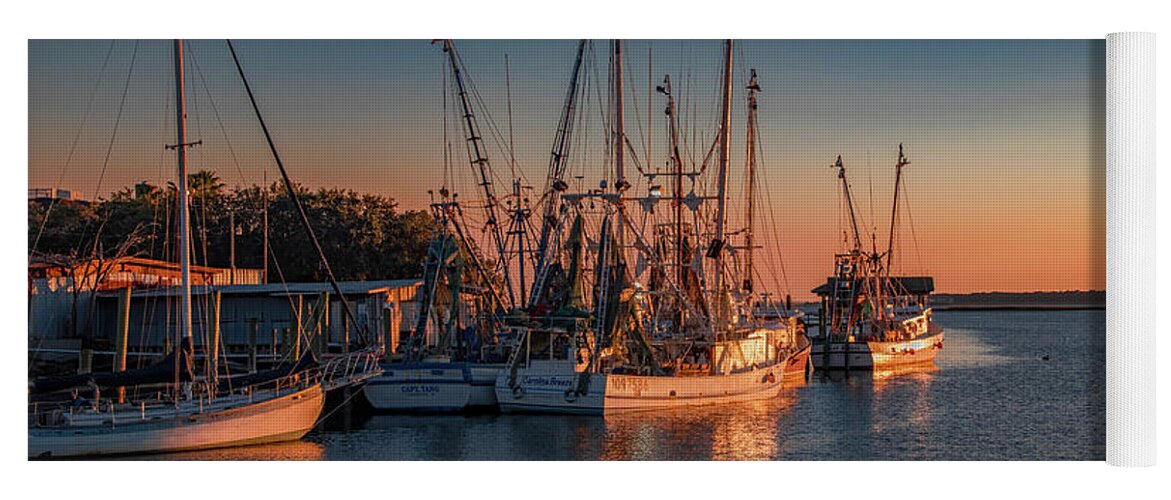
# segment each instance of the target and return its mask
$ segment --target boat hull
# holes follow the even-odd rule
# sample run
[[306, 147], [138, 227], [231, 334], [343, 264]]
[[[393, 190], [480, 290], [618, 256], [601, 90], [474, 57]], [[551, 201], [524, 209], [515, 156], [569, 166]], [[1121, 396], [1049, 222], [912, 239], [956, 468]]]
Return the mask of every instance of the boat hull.
[[839, 370], [843, 369], [880, 370], [928, 364], [932, 363], [938, 351], [942, 349], [945, 333], [941, 330], [936, 333], [910, 340], [893, 342], [866, 342], [830, 343], [827, 356], [825, 343], [814, 343], [810, 355], [815, 368], [819, 370]]
[[369, 380], [364, 388], [366, 398], [375, 410], [385, 412], [455, 412], [496, 407], [497, 401], [493, 387], [502, 365], [452, 362], [454, 363], [392, 363], [382, 365], [383, 373]]
[[324, 392], [319, 384], [306, 389], [260, 402], [219, 411], [122, 424], [99, 426], [29, 428], [28, 450], [30, 458], [47, 458], [191, 451], [298, 440], [310, 431], [316, 423], [324, 404]]
[[799, 340], [798, 350], [788, 358], [785, 364], [784, 376], [786, 383], [801, 385], [811, 376], [815, 368], [811, 358], [812, 349], [812, 345], [808, 338], [802, 335]]
[[[502, 372], [496, 382], [496, 396], [502, 412], [519, 412], [604, 415], [629, 412], [663, 410], [714, 404], [721, 404], [774, 398], [780, 393], [784, 378], [784, 368], [777, 366], [718, 376], [650, 376], [603, 374], [589, 374], [587, 383], [580, 382], [587, 374], [564, 371], [558, 373], [519, 369], [514, 383], [510, 386], [508, 373]], [[574, 390], [580, 384], [588, 387], [583, 395]]]

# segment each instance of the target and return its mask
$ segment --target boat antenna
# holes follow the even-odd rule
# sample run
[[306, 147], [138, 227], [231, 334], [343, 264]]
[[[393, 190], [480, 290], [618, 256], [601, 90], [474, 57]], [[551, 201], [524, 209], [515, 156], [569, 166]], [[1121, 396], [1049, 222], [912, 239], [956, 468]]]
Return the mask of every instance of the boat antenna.
[[231, 40], [226, 40], [231, 56], [248, 96], [251, 106], [264, 134], [268, 146], [280, 173], [287, 192], [299, 216], [301, 223], [313, 245], [334, 291], [337, 295], [350, 324], [359, 325], [358, 332], [361, 340], [368, 345], [370, 341], [367, 335], [367, 325], [357, 320], [346, 297], [337, 281], [330, 265], [310, 223], [300, 198], [280, 157], [265, 121], [260, 111], [252, 90], [244, 72]]

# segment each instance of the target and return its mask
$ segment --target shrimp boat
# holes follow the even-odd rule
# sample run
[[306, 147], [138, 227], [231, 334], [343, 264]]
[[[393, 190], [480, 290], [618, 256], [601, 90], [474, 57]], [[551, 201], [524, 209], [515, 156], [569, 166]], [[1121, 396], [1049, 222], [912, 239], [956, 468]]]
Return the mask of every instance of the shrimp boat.
[[[471, 93], [478, 95], [467, 80], [453, 40], [435, 41], [441, 45], [448, 63], [445, 68], [446, 89], [458, 103], [458, 120], [465, 136], [469, 163], [483, 195], [482, 211], [485, 223], [475, 231], [489, 234], [495, 258], [489, 262], [474, 239], [457, 194], [445, 185], [431, 204], [434, 226], [424, 268], [424, 280], [418, 295], [418, 314], [412, 334], [398, 349], [395, 361], [381, 364], [382, 374], [369, 380], [364, 389], [366, 398], [375, 410], [386, 412], [454, 412], [496, 408], [494, 386], [498, 372], [503, 368], [511, 333], [505, 325], [506, 311], [516, 312], [512, 270], [515, 261], [524, 280], [524, 236], [528, 211], [518, 181], [514, 183], [513, 196], [508, 198], [508, 229], [496, 222], [505, 211], [495, 193], [487, 144], [480, 130]], [[445, 153], [445, 172], [450, 172], [450, 155]]]
[[[177, 107], [177, 143], [167, 147], [176, 151], [178, 158], [177, 195], [182, 299], [174, 352], [160, 363], [137, 370], [114, 374], [88, 374], [30, 382], [30, 393], [45, 392], [84, 385], [94, 388], [95, 397], [92, 402], [73, 401], [65, 404], [30, 403], [28, 438], [28, 457], [43, 458], [184, 451], [275, 442], [299, 439], [312, 429], [321, 413], [324, 403], [324, 394], [319, 372], [293, 370], [267, 377], [256, 377], [249, 384], [228, 392], [220, 392], [213, 373], [199, 381], [192, 374], [192, 316], [190, 279], [188, 194], [185, 150], [199, 143], [187, 142], [182, 40], [175, 40], [173, 46]], [[98, 385], [112, 386], [163, 385], [153, 398], [117, 403], [111, 399], [101, 400]]]
[[813, 291], [821, 300], [816, 333], [811, 352], [812, 361], [817, 369], [842, 370], [887, 370], [931, 364], [944, 343], [945, 334], [942, 328], [932, 321], [932, 310], [929, 304], [929, 294], [934, 291], [934, 280], [930, 277], [907, 277], [889, 276], [897, 226], [898, 201], [903, 167], [909, 164], [900, 143], [896, 171], [895, 192], [888, 249], [882, 254], [871, 236], [871, 251], [865, 251], [855, 215], [844, 163], [839, 155], [835, 164], [847, 203], [853, 236], [853, 246], [848, 252], [835, 255], [835, 275]]
[[365, 396], [375, 410], [386, 412], [451, 412], [496, 408], [494, 382], [505, 358], [498, 323], [499, 298], [486, 283], [472, 272], [472, 268], [484, 269], [471, 240], [462, 240], [463, 228], [457, 216], [458, 204], [437, 202], [433, 207], [436, 224], [428, 251], [424, 281], [418, 293], [418, 315], [413, 333], [399, 349], [400, 360], [381, 364], [381, 374], [369, 380], [364, 387]]
[[[495, 383], [496, 397], [503, 412], [537, 412], [598, 415], [769, 399], [780, 394], [793, 356], [803, 349], [803, 326], [797, 316], [782, 310], [769, 318], [753, 315], [762, 295], [753, 289], [757, 274], [751, 259], [756, 243], [752, 231], [756, 150], [756, 74], [748, 83], [748, 140], [745, 227], [739, 231], [728, 230], [727, 202], [733, 55], [731, 40], [724, 47], [721, 119], [714, 150], [719, 149], [715, 196], [697, 194], [703, 168], [685, 172], [669, 75], [657, 90], [665, 96], [670, 156], [667, 171], [643, 172], [648, 182], [633, 187], [624, 176], [626, 146], [612, 147], [613, 180], [587, 192], [569, 193], [562, 169], [550, 169], [546, 224], [538, 244], [538, 266], [526, 324], [515, 326], [517, 341]], [[610, 43], [610, 144], [625, 145], [621, 40]], [[657, 177], [670, 179], [673, 192], [665, 196]], [[576, 89], [572, 83], [566, 110], [574, 109], [573, 98]], [[744, 239], [741, 245], [729, 245], [733, 231]], [[570, 121], [563, 115], [559, 135]], [[668, 209], [656, 211], [656, 206], [666, 202]], [[589, 226], [599, 228], [589, 237]]]

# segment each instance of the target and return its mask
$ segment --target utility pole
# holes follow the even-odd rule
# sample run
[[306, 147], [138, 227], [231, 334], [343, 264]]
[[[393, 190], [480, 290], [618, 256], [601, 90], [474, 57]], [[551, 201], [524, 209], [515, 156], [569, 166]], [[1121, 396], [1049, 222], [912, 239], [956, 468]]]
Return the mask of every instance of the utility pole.
[[264, 185], [262, 188], [263, 220], [263, 251], [262, 262], [263, 272], [262, 281], [265, 285], [269, 282], [268, 275], [269, 243], [268, 210], [268, 193], [267, 174], [265, 170], [263, 179]]
[[236, 271], [235, 246], [236, 226], [234, 216], [234, 210], [229, 210], [229, 241], [230, 257], [229, 261], [230, 276], [229, 283], [234, 286], [235, 283]]

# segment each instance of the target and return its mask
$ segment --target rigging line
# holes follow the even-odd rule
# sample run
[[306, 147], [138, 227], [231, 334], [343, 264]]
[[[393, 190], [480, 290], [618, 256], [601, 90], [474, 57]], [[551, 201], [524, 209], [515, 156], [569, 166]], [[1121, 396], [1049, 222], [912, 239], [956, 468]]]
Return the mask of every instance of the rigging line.
[[[482, 112], [480, 117], [488, 123], [488, 129], [498, 146], [502, 146], [506, 143], [503, 134], [493, 118], [488, 107], [478, 89], [472, 76], [467, 72], [463, 72], [470, 93]], [[467, 68], [459, 52], [453, 52], [461, 67]], [[510, 170], [513, 178], [517, 178], [518, 174], [514, 165], [510, 165]], [[522, 172], [519, 175], [523, 182], [528, 183], [527, 179]], [[496, 181], [502, 181], [497, 176], [495, 172], [491, 172]], [[508, 152], [512, 154], [510, 147]]]
[[[102, 165], [97, 184], [95, 185], [94, 194], [92, 198], [96, 200], [100, 191], [102, 182], [112, 153], [112, 149], [116, 139], [125, 106], [125, 102], [129, 87], [136, 59], [138, 47], [138, 40], [136, 40], [133, 49], [125, 83], [122, 93], [114, 125]], [[84, 239], [92, 222], [92, 218], [86, 222], [78, 236], [78, 240], [75, 250], [79, 256], [83, 249], [84, 243]], [[93, 248], [96, 250], [101, 227], [100, 226], [95, 236], [95, 244]], [[104, 226], [104, 219], [102, 223]]]
[[[198, 92], [191, 92], [191, 98], [192, 102], [190, 106], [193, 112], [188, 114], [194, 114], [195, 127], [195, 131], [199, 138], [203, 139], [201, 115], [198, 98]], [[202, 170], [205, 164], [202, 152], [193, 149], [189, 159], [189, 163], [195, 163], [199, 164], [199, 168]], [[189, 44], [184, 44], [184, 48], [187, 53], [187, 57], [194, 60], [194, 54]], [[193, 79], [193, 77], [185, 73], [185, 79]], [[194, 86], [192, 81], [192, 88]]]
[[919, 265], [923, 267], [927, 274], [931, 274], [930, 268], [926, 265], [926, 261], [923, 259], [917, 236], [912, 212], [910, 204], [910, 197], [906, 190], [904, 180], [904, 184], [902, 188], [904, 204], [911, 230], [914, 244], [916, 250], [916, 254], [919, 260]]
[[443, 149], [443, 170], [441, 187], [454, 189], [456, 186], [454, 185], [455, 181], [452, 177], [452, 150], [449, 136], [448, 113], [448, 91], [449, 87], [448, 80], [448, 66], [446, 61], [440, 60], [442, 80], [441, 94], [442, 96], [442, 129], [443, 141], [442, 145]]
[[510, 165], [515, 178], [516, 166], [514, 139], [513, 112], [511, 93], [511, 87], [510, 68], [508, 54], [504, 53], [506, 84], [506, 90], [508, 113], [509, 142], [508, 143], [509, 147]]
[[[775, 243], [776, 263], [780, 268], [786, 294], [792, 295], [792, 288], [789, 279], [781, 246], [782, 239], [775, 207], [773, 203], [772, 190], [768, 189], [757, 189], [756, 192], [765, 192], [767, 210], [764, 210], [769, 216], [772, 231], [771, 240]], [[767, 160], [763, 146], [759, 140], [756, 145], [757, 165], [767, 165]], [[758, 119], [755, 123], [757, 137], [767, 137]], [[767, 259], [774, 274], [771, 279], [776, 283], [775, 269], [772, 265], [774, 259]], [[756, 180], [758, 187], [763, 180], [763, 175]], [[769, 169], [757, 168], [763, 173], [767, 173]]]
[[113, 131], [103, 161], [98, 180], [94, 190], [93, 200], [98, 198], [98, 193], [108, 166], [108, 164], [120, 125], [121, 120], [125, 106], [125, 103], [138, 51], [138, 39], [134, 44], [129, 67], [120, 100], [119, 107], [116, 117]]
[[[344, 310], [351, 323], [357, 324], [356, 318], [353, 313], [347, 300], [338, 283], [318, 241], [286, 169], [277, 151], [271, 135], [261, 114], [253, 93], [244, 73], [231, 41], [227, 40], [228, 47], [255, 114], [260, 124], [269, 148], [278, 167], [291, 200], [296, 208], [302, 224], [314, 246], [334, 290], [338, 295]], [[368, 343], [366, 324], [362, 324], [358, 332], [363, 342]]]
[[195, 44], [187, 44], [188, 47], [192, 54], [191, 59], [196, 70], [196, 74], [200, 80], [213, 110], [213, 114], [216, 120], [224, 139], [237, 171], [240, 175], [242, 184], [247, 182], [247, 177], [242, 170], [232, 144], [228, 135], [217, 106], [195, 55]]
[[[59, 188], [69, 167], [81, 134], [84, 129], [90, 115], [97, 89], [103, 78], [111, 56], [115, 41], [111, 39], [97, 78], [94, 82], [87, 101], [85, 113], [76, 131], [64, 164], [58, 175], [54, 188]], [[49, 216], [57, 202], [57, 197], [53, 196], [50, 201], [40, 225], [32, 246], [30, 247], [29, 260], [35, 254], [47, 223]]]
[[867, 162], [866, 166], [869, 197], [870, 224], [864, 224], [867, 226], [871, 227], [871, 233], [877, 233], [876, 220], [874, 206], [873, 170], [871, 160], [871, 152], [868, 148], [867, 153]]
[[[637, 112], [640, 108], [638, 97], [639, 92], [633, 91], [624, 94], [630, 96], [632, 107], [636, 112], [632, 113], [635, 117], [636, 127], [638, 134], [637, 138], [640, 144], [646, 146], [646, 139], [647, 135], [641, 120], [641, 114]], [[635, 74], [631, 66], [629, 58], [624, 58], [623, 63], [626, 67], [624, 71], [626, 75], [632, 76]], [[634, 146], [629, 139], [629, 134], [624, 133], [631, 152], [634, 153]], [[629, 78], [629, 87], [633, 89], [637, 87], [633, 78]], [[639, 169], [640, 173], [645, 174], [640, 167]], [[650, 78], [648, 73], [648, 80]]]

